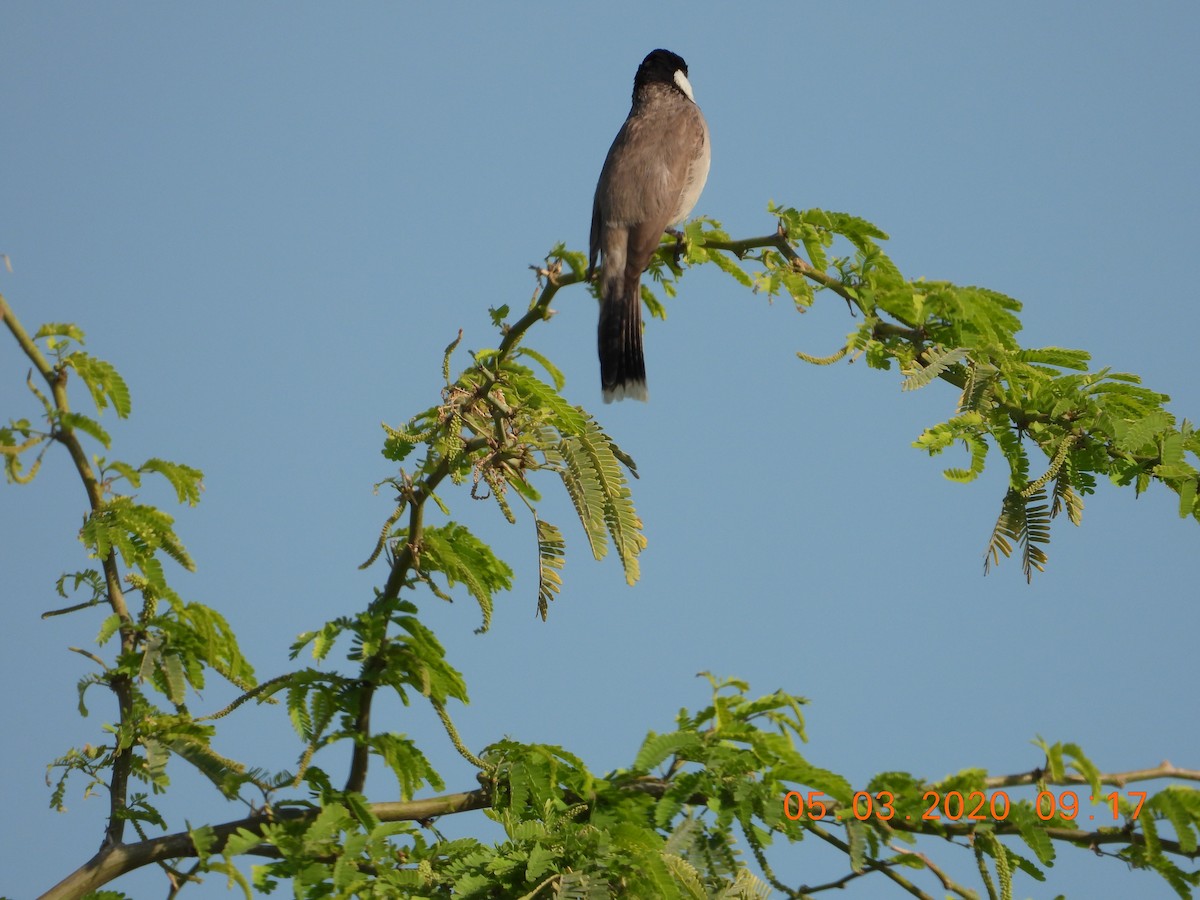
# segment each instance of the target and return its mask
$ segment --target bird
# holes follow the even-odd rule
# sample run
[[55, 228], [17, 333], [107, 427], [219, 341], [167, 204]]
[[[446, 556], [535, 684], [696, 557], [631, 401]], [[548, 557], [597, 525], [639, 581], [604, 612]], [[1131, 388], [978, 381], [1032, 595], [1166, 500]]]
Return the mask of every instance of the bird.
[[686, 62], [679, 55], [664, 49], [655, 49], [642, 60], [634, 79], [631, 110], [609, 149], [596, 187], [590, 233], [588, 279], [592, 279], [600, 256], [598, 346], [604, 403], [625, 399], [648, 400], [643, 352], [640, 281], [669, 226], [679, 223], [692, 211], [706, 183], [711, 159], [708, 125], [694, 99]]

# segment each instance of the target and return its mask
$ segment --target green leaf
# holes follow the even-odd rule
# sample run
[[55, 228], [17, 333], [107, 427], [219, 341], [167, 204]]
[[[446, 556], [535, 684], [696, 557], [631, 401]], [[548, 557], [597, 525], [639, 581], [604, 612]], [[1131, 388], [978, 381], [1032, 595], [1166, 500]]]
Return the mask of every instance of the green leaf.
[[1062, 748], [1063, 754], [1072, 760], [1072, 767], [1087, 780], [1093, 797], [1099, 797], [1103, 792], [1100, 779], [1099, 769], [1088, 759], [1079, 746], [1073, 743], [1063, 743]]
[[134, 503], [129, 496], [117, 496], [105, 502], [89, 516], [80, 532], [80, 539], [101, 560], [113, 549], [119, 551], [127, 566], [147, 566], [157, 551], [161, 550], [191, 572], [196, 567], [172, 529], [173, 518], [151, 506]]
[[559, 443], [558, 453], [562, 461], [561, 477], [583, 525], [595, 558], [600, 560], [607, 551], [607, 539], [610, 535], [624, 568], [627, 583], [634, 584], [639, 576], [637, 557], [646, 543], [617, 454], [611, 440], [590, 418], [583, 434], [567, 436]]
[[967, 377], [959, 402], [959, 413], [978, 412], [988, 396], [999, 374], [999, 370], [992, 364], [969, 359], [966, 368]]
[[[176, 600], [171, 603], [170, 614], [156, 619], [155, 623], [171, 636], [171, 647], [188, 655], [184, 660], [193, 659], [209, 667], [231, 683], [245, 690], [254, 685], [254, 669], [241, 651], [236, 636], [225, 617], [212, 608], [200, 603], [183, 603]], [[196, 677], [188, 676], [194, 683]]]
[[95, 640], [97, 645], [102, 645], [108, 641], [121, 627], [122, 621], [118, 614], [114, 613], [105, 618]]
[[517, 356], [527, 356], [539, 363], [551, 378], [555, 391], [561, 391], [565, 384], [565, 377], [559, 368], [552, 363], [549, 359], [540, 353], [527, 347], [520, 347], [517, 352]]
[[115, 472], [121, 477], [125, 479], [132, 489], [136, 489], [140, 487], [141, 483], [141, 474], [138, 470], [126, 463], [116, 460], [110, 461], [100, 460], [100, 466], [103, 470]]
[[971, 463], [969, 469], [949, 468], [943, 472], [947, 479], [963, 483], [973, 481], [984, 470], [988, 448], [985, 438], [984, 418], [976, 412], [965, 412], [946, 422], [925, 430], [912, 445], [919, 449], [924, 449], [932, 456], [940, 453], [957, 441], [961, 441], [970, 453]]
[[111, 403], [119, 418], [126, 418], [131, 410], [131, 402], [128, 388], [123, 379], [110, 363], [90, 356], [82, 351], [75, 351], [64, 358], [64, 363], [74, 368], [89, 390], [99, 413]]
[[889, 240], [889, 235], [872, 223], [860, 217], [841, 212], [812, 209], [802, 214], [805, 221], [821, 223], [830, 230], [845, 237], [860, 250], [866, 250], [872, 248], [876, 240]]
[[1066, 509], [1069, 521], [1076, 526], [1080, 525], [1084, 506], [1083, 500], [1075, 490], [1071, 482], [1070, 465], [1062, 467], [1054, 481], [1051, 508], [1051, 518], [1057, 516], [1062, 509]]
[[[666, 320], [667, 316], [665, 307], [647, 284], [642, 284], [640, 290], [640, 295], [641, 299], [646, 306], [650, 317], [661, 320]], [[664, 291], [670, 292], [670, 288], [669, 283], [663, 283]]]
[[1055, 848], [1045, 829], [1045, 823], [1039, 820], [1031, 805], [1027, 802], [1013, 803], [1007, 820], [1016, 827], [1021, 838], [1031, 849], [1043, 865], [1052, 865], [1055, 855]]
[[562, 440], [558, 447], [557, 456], [561, 463], [559, 473], [567, 493], [575, 508], [595, 559], [600, 560], [606, 555], [608, 546], [604, 515], [604, 498], [599, 479], [594, 473], [590, 458], [580, 447], [581, 437], [571, 436]]
[[378, 819], [371, 810], [368, 803], [363, 795], [357, 792], [347, 792], [341, 796], [351, 813], [366, 830], [374, 829], [380, 824]]
[[557, 867], [558, 854], [554, 850], [546, 848], [539, 844], [535, 844], [530, 851], [526, 868], [526, 878], [528, 882], [533, 883], [540, 879], [548, 872]]
[[111, 439], [108, 433], [94, 420], [78, 413], [62, 413], [59, 417], [60, 424], [67, 429], [81, 431], [99, 442], [107, 449], [111, 446]]
[[510, 590], [512, 581], [512, 569], [494, 555], [489, 547], [472, 534], [466, 527], [450, 521], [445, 526], [425, 529], [422, 535], [423, 549], [420, 558], [420, 569], [427, 574], [438, 570], [445, 575], [450, 587], [463, 583], [477, 602], [483, 615], [483, 623], [478, 632], [484, 632], [490, 627], [493, 605], [493, 594], [499, 590]]
[[38, 340], [49, 337], [65, 337], [72, 341], [81, 344], [85, 343], [85, 334], [78, 326], [72, 323], [46, 323], [41, 325], [35, 334], [34, 339]]
[[[535, 422], [544, 422], [562, 434], [580, 434], [586, 430], [588, 417], [582, 409], [567, 402], [557, 390], [534, 376], [530, 370], [507, 362], [504, 367], [507, 390], [513, 394], [522, 408], [524, 415]], [[561, 378], [561, 372], [556, 377]]]
[[392, 638], [382, 656], [387, 668], [385, 682], [401, 690], [404, 685], [412, 686], [423, 695], [444, 704], [448, 698], [458, 699], [464, 703], [468, 702], [467, 690], [462, 674], [446, 661], [444, 649], [432, 630], [423, 625], [415, 616], [394, 616], [394, 621], [406, 634], [398, 639]]
[[901, 386], [904, 391], [913, 390], [926, 386], [952, 366], [966, 358], [968, 351], [964, 348], [947, 349], [940, 347], [934, 347], [928, 349], [920, 355], [924, 364], [905, 371], [908, 376]]
[[851, 872], [861, 873], [864, 869], [867, 853], [867, 827], [865, 823], [850, 818], [845, 823], [849, 853], [849, 861]]
[[1198, 850], [1197, 831], [1200, 826], [1200, 791], [1180, 786], [1171, 786], [1156, 794], [1146, 801], [1145, 807], [1161, 813], [1171, 824], [1181, 851], [1185, 854], [1193, 854]]
[[185, 465], [155, 458], [146, 461], [140, 468], [141, 472], [154, 472], [163, 476], [175, 490], [179, 502], [194, 506], [199, 502], [200, 494], [203, 489], [203, 473], [199, 470]]
[[557, 527], [539, 518], [534, 515], [537, 534], [539, 567], [538, 613], [543, 621], [547, 620], [549, 606], [561, 589], [562, 581], [560, 573], [565, 563], [565, 540]]
[[445, 788], [444, 782], [415, 743], [406, 736], [392, 733], [384, 733], [371, 736], [371, 747], [377, 751], [396, 778], [399, 786], [401, 801], [411, 800], [415, 794], [428, 785], [431, 789], [439, 791]]
[[1163, 860], [1163, 850], [1160, 837], [1158, 833], [1158, 825], [1153, 816], [1143, 816], [1138, 819], [1145, 841], [1145, 849], [1147, 857], [1151, 862], [1158, 862]]
[[1200, 506], [1197, 502], [1198, 477], [1192, 477], [1183, 480], [1179, 487], [1179, 514], [1182, 519], [1192, 515], [1200, 519]]
[[229, 860], [242, 855], [263, 844], [263, 836], [244, 828], [239, 828], [227, 837], [223, 849], [224, 856]]
[[753, 281], [748, 273], [731, 258], [722, 251], [715, 250], [710, 253], [708, 258], [719, 268], [731, 276], [746, 288], [752, 288]]
[[640, 772], [647, 772], [662, 763], [669, 757], [678, 755], [688, 759], [702, 746], [702, 738], [693, 731], [677, 731], [659, 735], [651, 731], [647, 736], [633, 763], [633, 768]]
[[186, 696], [186, 681], [182, 661], [180, 655], [172, 652], [164, 655], [159, 662], [168, 690], [167, 696], [174, 704], [181, 704], [185, 702]]
[[573, 275], [581, 281], [586, 278], [588, 265], [587, 255], [581, 252], [568, 249], [564, 243], [560, 242], [553, 248], [546, 260], [561, 260], [567, 263]]
[[235, 799], [241, 785], [246, 781], [244, 767], [219, 755], [208, 746], [207, 740], [182, 739], [171, 742], [170, 748], [173, 753], [193, 766], [203, 775], [228, 799]]
[[1004, 499], [1001, 512], [993, 531], [985, 556], [984, 571], [988, 572], [991, 565], [998, 563], [999, 555], [1011, 556], [1013, 541], [1022, 547], [1023, 571], [1028, 583], [1032, 578], [1032, 570], [1044, 571], [1047, 556], [1041, 546], [1049, 542], [1050, 522], [1050, 509], [1044, 491], [1037, 491], [1026, 499], [1018, 490], [1010, 489]]
[[217, 841], [216, 833], [211, 826], [188, 827], [188, 834], [199, 858], [204, 859], [212, 853], [212, 848]]
[[1039, 364], [1080, 371], [1086, 371], [1091, 359], [1090, 354], [1082, 350], [1053, 347], [1035, 348], [1023, 349], [1014, 354], [1014, 358], [1023, 362]]
[[1117, 448], [1130, 452], [1152, 451], [1159, 435], [1171, 428], [1174, 423], [1173, 417], [1164, 410], [1157, 409], [1133, 421], [1115, 420], [1113, 424]]

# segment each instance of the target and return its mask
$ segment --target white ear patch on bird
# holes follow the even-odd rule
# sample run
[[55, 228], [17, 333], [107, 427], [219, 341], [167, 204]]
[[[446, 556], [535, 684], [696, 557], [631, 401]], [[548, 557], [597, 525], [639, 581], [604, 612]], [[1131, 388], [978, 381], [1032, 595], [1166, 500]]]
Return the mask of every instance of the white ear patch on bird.
[[687, 97], [694, 102], [694, 97], [692, 88], [688, 79], [682, 70], [677, 69], [674, 74], [674, 82]]

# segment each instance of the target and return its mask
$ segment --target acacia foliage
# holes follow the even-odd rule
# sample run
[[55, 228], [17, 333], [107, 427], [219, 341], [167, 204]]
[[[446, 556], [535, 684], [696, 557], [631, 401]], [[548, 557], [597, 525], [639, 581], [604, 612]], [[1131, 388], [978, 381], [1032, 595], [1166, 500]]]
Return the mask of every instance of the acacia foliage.
[[[562, 488], [575, 508], [588, 550], [599, 560], [612, 549], [632, 585], [645, 540], [629, 486], [637, 467], [590, 413], [564, 399], [562, 372], [525, 342], [530, 330], [548, 320], [556, 292], [584, 281], [584, 256], [559, 246], [539, 270], [540, 292], [515, 321], [507, 305], [489, 311], [499, 343], [460, 362], [459, 337], [445, 349], [441, 399], [403, 424], [385, 425], [384, 454], [397, 468], [385, 481], [396, 501], [364, 566], [381, 562], [382, 583], [357, 614], [318, 624], [297, 639], [292, 655], [314, 660], [260, 683], [219, 611], [177, 596], [163, 562], [193, 567], [169, 515], [130, 494], [150, 475], [166, 478], [182, 504], [198, 502], [203, 475], [189, 466], [152, 458], [138, 466], [85, 451], [83, 441], [111, 450], [100, 414], [130, 415], [130, 391], [113, 366], [86, 353], [78, 326], [51, 323], [30, 337], [1, 299], [5, 322], [42, 380], [28, 382], [42, 417], [12, 419], [0, 436], [9, 481], [31, 481], [51, 445], [67, 447], [91, 506], [79, 537], [97, 566], [61, 576], [57, 591], [77, 602], [52, 614], [92, 612], [101, 654], [83, 651], [99, 670], [80, 681], [81, 707], [92, 686], [109, 687], [117, 703], [110, 734], [55, 760], [52, 805], [61, 805], [73, 778], [110, 791], [111, 815], [103, 849], [48, 896], [78, 897], [143, 864], [171, 861], [167, 877], [179, 885], [207, 873], [221, 873], [246, 893], [272, 891], [287, 879], [298, 897], [764, 896], [771, 885], [789, 896], [807, 896], [862, 877], [886, 878], [899, 891], [923, 897], [917, 879], [947, 879], [912, 842], [921, 834], [954, 840], [977, 858], [982, 886], [993, 897], [1011, 897], [1017, 873], [1039, 880], [1062, 843], [1101, 848], [1161, 875], [1185, 898], [1200, 878], [1192, 867], [1200, 834], [1200, 792], [1179, 783], [1149, 794], [1140, 805], [1118, 791], [1113, 827], [1084, 832], [1061, 810], [1044, 817], [1032, 791], [1082, 783], [1098, 798], [1137, 777], [1101, 775], [1076, 745], [1046, 743], [1032, 772], [997, 778], [971, 768], [935, 784], [901, 772], [884, 772], [862, 788], [804, 758], [803, 699], [783, 692], [755, 697], [743, 681], [710, 677], [711, 697], [701, 710], [682, 710], [670, 731], [649, 734], [626, 768], [601, 775], [566, 748], [499, 740], [475, 753], [459, 739], [448, 707], [469, 700], [466, 682], [420, 614], [422, 597], [471, 596], [487, 630], [497, 593], [512, 588], [512, 571], [484, 540], [451, 517], [450, 485], [494, 502], [507, 522], [528, 523], [539, 566], [535, 605], [543, 619], [559, 591], [567, 546], [563, 530], [538, 514], [542, 490]], [[778, 229], [762, 237], [734, 241], [711, 219], [690, 223], [684, 257], [669, 242], [651, 268], [660, 293], [672, 296], [686, 265], [713, 264], [750, 290], [808, 307], [824, 292], [838, 295], [859, 315], [854, 329], [832, 357], [798, 356], [817, 365], [861, 357], [876, 370], [899, 369], [904, 390], [948, 381], [959, 395], [947, 419], [926, 429], [915, 445], [935, 455], [961, 442], [969, 459], [945, 477], [970, 483], [998, 451], [1010, 477], [989, 547], [989, 562], [1020, 549], [1026, 578], [1046, 564], [1051, 519], [1063, 510], [1075, 525], [1100, 476], [1141, 491], [1156, 482], [1178, 493], [1181, 515], [1199, 519], [1196, 432], [1165, 410], [1166, 395], [1142, 388], [1136, 376], [1089, 368], [1084, 351], [1018, 346], [1018, 301], [986, 289], [904, 279], [880, 247], [886, 234], [849, 214], [771, 207]], [[372, 729], [370, 711], [379, 691], [433, 705], [454, 748], [478, 769], [479, 785], [452, 795], [424, 750], [403, 734]], [[171, 762], [194, 765], [225, 797], [242, 799], [260, 811], [236, 822], [192, 824], [176, 833], [151, 798], [168, 788]], [[284, 702], [297, 736], [294, 759], [232, 760], [212, 748], [224, 717], [254, 715], [252, 702]], [[846, 855], [846, 876], [825, 886], [786, 885], [771, 868], [774, 844], [820, 840]], [[924, 818], [926, 792], [993, 793], [998, 785], [1030, 787], [1006, 812], [972, 820]], [[430, 819], [475, 811], [501, 824], [504, 840], [444, 839]], [[210, 671], [246, 692], [230, 707], [201, 714], [192, 709]], [[376, 803], [362, 793], [370, 766], [382, 766], [396, 778], [400, 802]], [[344, 781], [324, 767], [338, 743], [352, 749]], [[67, 385], [83, 385], [96, 415], [80, 415], [68, 402]], [[865, 797], [891, 805], [893, 815], [856, 816]], [[793, 792], [808, 801], [807, 814], [792, 816], [782, 799]], [[666, 310], [649, 283], [642, 296], [654, 316]], [[247, 874], [235, 862], [248, 853], [262, 859]], [[426, 522], [430, 503], [443, 509], [447, 522]], [[1194, 771], [1155, 772], [1195, 780]]]
[[[1084, 496], [1094, 492], [1100, 478], [1141, 492], [1156, 483], [1177, 493], [1179, 516], [1200, 521], [1197, 461], [1200, 456], [1200, 435], [1189, 420], [1178, 421], [1166, 408], [1169, 395], [1143, 387], [1138, 376], [1105, 368], [1091, 370], [1087, 351], [1057, 347], [1022, 348], [1019, 341], [1021, 302], [991, 289], [904, 277], [879, 245], [888, 235], [859, 217], [821, 210], [802, 211], [771, 206], [779, 222], [776, 235], [732, 242], [715, 221], [697, 220], [688, 226], [691, 262], [712, 261], [742, 284], [772, 296], [786, 293], [803, 310], [824, 290], [840, 295], [862, 318], [843, 346], [830, 357], [797, 356], [818, 365], [861, 356], [872, 368], [902, 372], [902, 390], [915, 390], [940, 380], [958, 388], [958, 402], [946, 420], [926, 428], [913, 445], [934, 456], [960, 443], [969, 455], [965, 465], [946, 468], [945, 477], [960, 484], [974, 481], [983, 471], [990, 452], [999, 451], [1008, 470], [1008, 487], [985, 556], [985, 568], [1019, 546], [1026, 579], [1046, 565], [1051, 520], [1065, 511], [1072, 524], [1081, 524]], [[730, 252], [756, 264], [751, 273], [726, 256]], [[807, 262], [796, 253], [803, 246]]]

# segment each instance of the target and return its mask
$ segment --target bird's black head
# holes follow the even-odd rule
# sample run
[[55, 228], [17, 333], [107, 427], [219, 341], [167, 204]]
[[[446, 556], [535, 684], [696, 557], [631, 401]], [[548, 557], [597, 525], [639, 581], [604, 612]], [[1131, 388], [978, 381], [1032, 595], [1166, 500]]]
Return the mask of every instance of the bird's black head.
[[693, 100], [691, 86], [687, 79], [688, 68], [684, 59], [673, 52], [663, 49], [656, 49], [647, 55], [639, 67], [635, 77], [633, 94], [635, 103], [642, 88], [651, 84], [665, 84], [673, 87]]

